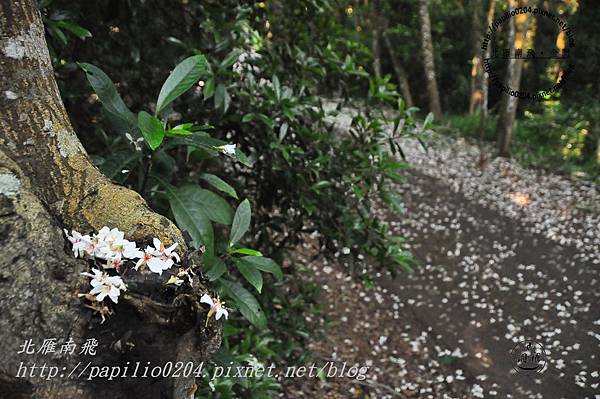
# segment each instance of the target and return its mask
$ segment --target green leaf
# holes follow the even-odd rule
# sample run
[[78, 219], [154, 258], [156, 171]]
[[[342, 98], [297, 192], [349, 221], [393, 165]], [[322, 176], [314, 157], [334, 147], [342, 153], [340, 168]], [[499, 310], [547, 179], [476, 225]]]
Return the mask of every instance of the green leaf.
[[247, 248], [243, 247], [245, 248], [237, 248], [231, 251], [232, 255], [234, 253], [244, 254], [245, 255], [249, 255], [257, 257], [261, 257], [263, 256], [261, 252], [253, 249]]
[[249, 227], [251, 218], [251, 208], [248, 199], [245, 199], [238, 207], [236, 211], [234, 216], [230, 234], [230, 246], [238, 242], [247, 231]]
[[262, 289], [263, 283], [263, 279], [261, 274], [258, 270], [252, 263], [244, 261], [244, 258], [234, 258], [234, 262], [237, 268], [245, 279], [260, 293]]
[[187, 58], [177, 65], [164, 83], [160, 91], [156, 107], [156, 114], [160, 113], [164, 108], [182, 94], [191, 88], [195, 84], [196, 84], [207, 69], [208, 63], [204, 56], [199, 54]]
[[144, 111], [140, 111], [138, 115], [138, 126], [150, 148], [154, 150], [161, 144], [163, 140], [165, 135], [165, 131], [161, 122], [158, 118], [155, 117]]
[[226, 271], [226, 266], [224, 262], [218, 257], [214, 256], [210, 256], [204, 255], [204, 261], [205, 265], [210, 269], [205, 273], [209, 281], [214, 281], [220, 278]]
[[251, 264], [259, 270], [273, 274], [277, 279], [282, 279], [283, 275], [282, 271], [280, 267], [276, 262], [269, 258], [260, 256], [247, 256], [240, 258], [243, 261]]
[[251, 167], [253, 166], [253, 161], [240, 150], [236, 148], [235, 156], [233, 158], [240, 162], [246, 166]]
[[284, 139], [287, 133], [289, 125], [285, 122], [280, 126], [279, 132], [279, 136], [278, 138], [280, 143], [283, 139]]
[[203, 89], [204, 98], [205, 100], [213, 96], [215, 92], [215, 79], [214, 77], [210, 77], [205, 83], [205, 85]]
[[197, 185], [188, 184], [178, 188], [178, 192], [182, 195], [190, 198], [190, 201], [196, 203], [202, 207], [203, 211], [210, 220], [222, 224], [229, 225], [232, 221], [233, 211], [230, 205], [220, 196], [208, 190], [204, 189]]
[[93, 37], [90, 31], [71, 21], [66, 20], [56, 21], [56, 25], [60, 27], [69, 31], [75, 35], [80, 39], [84, 40], [88, 37]]
[[223, 288], [228, 297], [234, 301], [242, 315], [255, 326], [260, 329], [264, 329], [267, 323], [265, 315], [258, 302], [252, 294], [238, 283], [223, 279], [220, 281]]
[[218, 190], [226, 193], [232, 197], [238, 200], [238, 196], [234, 188], [217, 176], [212, 174], [204, 173], [200, 175], [201, 180], [202, 179]]
[[426, 117], [423, 123], [423, 130], [427, 129], [430, 127], [431, 127], [434, 117], [433, 113], [429, 112]]
[[223, 70], [228, 68], [232, 66], [237, 60], [242, 50], [238, 49], [233, 49], [222, 61], [219, 66], [219, 68]]
[[120, 124], [128, 129], [133, 129], [137, 128], [137, 123], [136, 116], [128, 108], [120, 97], [112, 80], [99, 68], [91, 64], [85, 63], [79, 63], [79, 65], [86, 74], [87, 78], [102, 104], [105, 111]]
[[242, 122], [246, 123], [252, 121], [254, 119], [255, 115], [254, 113], [246, 113], [242, 118]]
[[223, 114], [227, 112], [230, 104], [230, 97], [227, 89], [224, 84], [221, 83], [216, 86], [214, 101], [215, 109], [220, 110]]
[[155, 177], [165, 189], [166, 194], [169, 201], [170, 207], [179, 228], [188, 231], [193, 240], [192, 245], [196, 248], [200, 248], [204, 245], [206, 249], [205, 256], [212, 256], [214, 253], [214, 234], [212, 225], [207, 215], [205, 214], [202, 206], [192, 198], [181, 193], [180, 190], [159, 178]]
[[275, 75], [273, 75], [272, 81], [275, 94], [277, 100], [279, 101], [281, 97], [281, 92], [280, 83], [278, 77]]

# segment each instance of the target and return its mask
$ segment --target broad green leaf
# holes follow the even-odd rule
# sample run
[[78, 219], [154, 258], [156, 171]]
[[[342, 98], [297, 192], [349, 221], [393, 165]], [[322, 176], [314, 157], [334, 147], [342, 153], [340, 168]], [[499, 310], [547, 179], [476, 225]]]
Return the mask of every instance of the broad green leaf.
[[214, 256], [210, 256], [204, 255], [204, 261], [205, 265], [210, 269], [205, 273], [209, 281], [214, 281], [220, 278], [226, 271], [226, 266], [224, 262], [218, 257]]
[[178, 188], [179, 193], [184, 196], [189, 198], [191, 202], [198, 204], [202, 209], [205, 215], [211, 220], [218, 223], [228, 225], [232, 222], [233, 211], [230, 205], [220, 196], [211, 191], [204, 189], [197, 185], [188, 184]]
[[131, 129], [137, 128], [137, 123], [136, 116], [128, 108], [120, 97], [112, 80], [99, 68], [91, 64], [85, 63], [78, 63], [85, 73], [87, 78], [102, 104], [105, 111], [122, 126]]
[[229, 107], [230, 103], [230, 96], [224, 84], [221, 83], [217, 85], [214, 96], [214, 103], [215, 109], [223, 113], [226, 113]]
[[237, 200], [238, 198], [237, 194], [234, 188], [217, 176], [212, 174], [204, 173], [200, 175], [200, 178], [207, 182], [212, 186], [221, 191], [226, 193]]
[[214, 77], [210, 77], [205, 83], [205, 85], [203, 89], [204, 98], [205, 100], [213, 96], [215, 92], [215, 79]]
[[160, 113], [164, 108], [182, 94], [191, 88], [195, 84], [196, 84], [207, 69], [207, 61], [204, 56], [199, 54], [187, 58], [177, 65], [164, 83], [160, 91], [156, 107], [156, 114]]
[[256, 257], [261, 257], [263, 256], [261, 252], [253, 249], [247, 248], [243, 247], [245, 248], [237, 248], [231, 251], [232, 255], [234, 253], [244, 254], [242, 255], [248, 255]]
[[138, 115], [138, 126], [150, 148], [154, 150], [161, 144], [163, 140], [165, 135], [165, 131], [161, 122], [158, 118], [155, 117], [144, 111], [140, 111]]
[[254, 113], [246, 113], [242, 118], [242, 122], [246, 123], [252, 121], [254, 119], [255, 115]]
[[433, 113], [429, 112], [426, 117], [423, 123], [423, 130], [430, 128], [432, 124], [434, 117]]
[[233, 49], [222, 61], [219, 66], [222, 69], [226, 69], [230, 67], [235, 63], [239, 56], [242, 50], [238, 49]]
[[234, 301], [242, 315], [255, 326], [260, 329], [264, 329], [267, 323], [265, 315], [258, 302], [252, 294], [238, 283], [229, 280], [221, 279], [220, 282], [226, 295]]
[[236, 211], [234, 216], [230, 234], [230, 246], [238, 242], [247, 231], [249, 227], [251, 218], [251, 208], [248, 199], [245, 199], [238, 207]]
[[227, 144], [227, 142], [213, 138], [205, 132], [193, 132], [193, 134], [180, 136], [175, 139], [170, 141], [178, 142], [182, 144], [197, 148], [201, 148], [209, 152], [215, 154], [219, 154], [213, 147], [218, 147]]
[[284, 276], [280, 267], [276, 262], [269, 258], [260, 256], [247, 256], [240, 258], [243, 261], [252, 264], [256, 269], [273, 274], [277, 279], [280, 279]]
[[71, 32], [79, 38], [83, 40], [88, 37], [93, 37], [90, 31], [71, 21], [66, 20], [56, 21], [56, 25]]
[[193, 124], [191, 123], [186, 123], [175, 126], [171, 129], [165, 131], [165, 134], [170, 136], [185, 135], [189, 135], [193, 134]]
[[237, 268], [245, 279], [260, 293], [262, 289], [263, 283], [263, 279], [261, 274], [258, 270], [252, 263], [244, 261], [244, 258], [234, 258], [234, 262]]
[[232, 157], [246, 166], [251, 167], [253, 166], [253, 161], [240, 150], [236, 148], [236, 150], [235, 155]]
[[214, 253], [214, 234], [212, 225], [208, 217], [205, 213], [201, 205], [188, 196], [184, 195], [176, 188], [159, 178], [155, 177], [165, 189], [166, 194], [169, 201], [170, 207], [179, 228], [188, 231], [193, 240], [192, 245], [196, 248], [200, 248], [204, 245], [206, 249], [205, 256], [212, 256]]

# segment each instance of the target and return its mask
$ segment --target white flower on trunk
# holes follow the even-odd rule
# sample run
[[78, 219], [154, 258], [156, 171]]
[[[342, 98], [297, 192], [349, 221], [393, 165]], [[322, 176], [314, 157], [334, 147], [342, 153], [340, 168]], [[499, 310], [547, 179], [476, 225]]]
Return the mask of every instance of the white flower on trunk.
[[108, 227], [104, 227], [97, 236], [99, 241], [100, 254], [99, 258], [110, 259], [120, 259], [124, 258], [131, 259], [138, 258], [140, 252], [137, 247], [135, 242], [132, 242], [124, 239], [124, 233], [116, 228], [108, 231]]
[[112, 285], [99, 285], [95, 287], [90, 291], [90, 295], [96, 295], [96, 300], [99, 302], [103, 300], [107, 295], [115, 304], [118, 303], [118, 298], [120, 294], [120, 290], [116, 287]]
[[211, 298], [211, 295], [205, 294], [201, 297], [200, 302], [207, 304], [211, 307], [208, 313], [206, 321], [206, 325], [208, 324], [208, 320], [214, 315], [216, 320], [218, 320], [223, 316], [225, 316], [225, 319], [228, 319], [228, 312], [223, 306], [225, 302], [221, 302], [219, 296], [215, 299]]
[[162, 276], [162, 272], [171, 268], [174, 264], [173, 260], [169, 259], [165, 261], [160, 258], [156, 257], [152, 257], [147, 263], [148, 267], [149, 268], [151, 272], [156, 273]]
[[126, 290], [126, 286], [120, 276], [111, 276], [107, 273], [98, 269], [93, 268], [92, 270], [93, 274], [86, 272], [80, 274], [86, 276], [93, 278], [90, 282], [92, 289], [89, 293], [92, 295], [96, 295], [96, 300], [99, 302], [103, 300], [107, 295], [114, 303], [118, 303], [118, 298], [121, 290]]
[[226, 144], [228, 145], [218, 146], [214, 148], [227, 155], [231, 156], [235, 155], [236, 151], [236, 144]]
[[172, 267], [174, 263], [173, 259], [168, 258], [164, 259], [160, 257], [161, 253], [154, 248], [147, 246], [144, 252], [140, 251], [139, 255], [139, 259], [134, 268], [137, 270], [141, 267], [147, 266], [151, 272], [161, 275], [163, 271], [168, 269]]
[[70, 236], [68, 230], [64, 229], [64, 232], [67, 238], [72, 244], [72, 250], [75, 257], [83, 257], [86, 253], [86, 249], [91, 242], [91, 237], [88, 235], [82, 235], [78, 232], [73, 229]]
[[174, 258], [178, 263], [180, 260], [180, 256], [173, 250], [178, 246], [177, 242], [166, 248], [164, 246], [158, 238], [153, 238], [153, 244], [155, 248], [155, 255], [160, 257], [164, 261]]

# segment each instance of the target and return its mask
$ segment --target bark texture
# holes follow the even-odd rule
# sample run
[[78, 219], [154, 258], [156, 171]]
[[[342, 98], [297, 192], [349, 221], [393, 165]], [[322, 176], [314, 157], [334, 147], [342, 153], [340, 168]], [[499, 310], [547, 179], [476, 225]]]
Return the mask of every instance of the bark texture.
[[[0, 226], [0, 338], [3, 343], [0, 352], [0, 397], [15, 398], [138, 398], [189, 398], [188, 391], [194, 382], [193, 378], [149, 378], [84, 381], [80, 379], [56, 378], [48, 380], [37, 377], [17, 377], [21, 363], [28, 366], [43, 362], [71, 370], [78, 361], [115, 366], [137, 361], [155, 366], [170, 361], [192, 361], [197, 364], [208, 359], [220, 346], [221, 326], [211, 324], [204, 329], [206, 310], [197, 304], [203, 287], [200, 283], [195, 290], [177, 291], [165, 287], [163, 279], [137, 273], [126, 277], [129, 289], [115, 309], [116, 314], [103, 324], [84, 307], [77, 294], [89, 288], [89, 279], [80, 276], [80, 272], [89, 269], [86, 261], [73, 259], [66, 247], [61, 227], [72, 228], [87, 233], [107, 225], [124, 231], [128, 239], [140, 242], [156, 236], [166, 243], [178, 242], [183, 252], [185, 264], [199, 266], [197, 258], [185, 255], [186, 245], [181, 233], [170, 220], [153, 212], [137, 193], [112, 183], [91, 162], [72, 128], [59, 94], [44, 37], [44, 30], [35, 0], [0, 0]], [[16, 354], [24, 341], [30, 338], [39, 345], [46, 338], [56, 338], [59, 346], [70, 338], [79, 344], [88, 337], [99, 341], [98, 356], [88, 358]]]
[[[517, 109], [518, 101], [518, 97], [504, 94], [497, 126], [496, 130], [497, 138], [498, 152], [500, 156], [506, 157], [510, 156], [510, 149], [512, 138], [513, 128]], [[525, 44], [528, 25], [528, 14], [524, 14], [509, 19], [508, 27], [509, 31], [507, 43], [509, 43], [509, 48], [514, 49], [515, 45], [519, 48]], [[524, 60], [524, 58], [510, 58], [508, 64], [507, 70], [506, 83], [511, 91], [519, 91]], [[512, 1], [511, 5], [516, 7], [517, 3]]]
[[439, 92], [436, 79], [434, 57], [434, 53], [431, 32], [431, 26], [429, 12], [428, 8], [429, 2], [428, 0], [419, 0], [419, 12], [421, 23], [421, 32], [424, 69], [428, 93], [429, 105], [429, 109], [438, 121], [442, 118], [442, 112], [440, 103]]
[[480, 48], [482, 35], [480, 18], [481, 10], [481, 0], [474, 0], [469, 3], [472, 10], [471, 36], [473, 52], [473, 56], [471, 62], [471, 82], [470, 80], [471, 91], [469, 113], [472, 115], [478, 107], [480, 107], [482, 103], [482, 93], [483, 67]]
[[[489, 74], [483, 67], [483, 75], [481, 83], [481, 89], [482, 97], [480, 114], [479, 135], [480, 141], [483, 141], [485, 132], [485, 121], [487, 117], [488, 112], [489, 94]], [[487, 31], [487, 27], [491, 25], [493, 21], [495, 12], [495, 0], [490, 0], [488, 9], [487, 13], [486, 26], [485, 30]], [[484, 60], [490, 59], [491, 53], [491, 45], [488, 45], [485, 51], [484, 56]]]

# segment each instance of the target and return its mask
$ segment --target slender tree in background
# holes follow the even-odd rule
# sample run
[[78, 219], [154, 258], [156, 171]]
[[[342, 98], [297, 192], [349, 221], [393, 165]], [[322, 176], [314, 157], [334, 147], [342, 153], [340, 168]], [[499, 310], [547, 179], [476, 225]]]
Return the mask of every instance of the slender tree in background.
[[[479, 133], [481, 142], [483, 139], [485, 123], [485, 118], [486, 120], [488, 112], [489, 92], [489, 73], [482, 68], [483, 72], [481, 83], [481, 95], [482, 93], [481, 104], [480, 120]], [[493, 21], [495, 12], [495, 0], [489, 0], [485, 30], [486, 31]], [[491, 45], [488, 45], [485, 50], [484, 59], [489, 59], [491, 54]]]
[[[184, 397], [194, 383], [193, 378], [164, 379], [152, 384], [143, 379], [121, 379], [119, 383], [87, 382], [66, 378], [16, 378], [20, 362], [31, 359], [16, 354], [27, 339], [39, 344], [45, 339], [56, 338], [59, 345], [70, 338], [78, 344], [88, 338], [98, 339], [97, 356], [90, 360], [105, 365], [120, 365], [127, 360], [163, 364], [168, 361], [206, 361], [220, 346], [220, 331], [195, 322], [195, 318], [203, 319], [191, 305], [163, 303], [152, 297], [162, 282], [151, 277], [131, 285], [123, 296], [114, 315], [105, 325], [90, 327], [90, 311], [82, 306], [77, 294], [80, 287], [89, 288], [89, 279], [79, 275], [89, 267], [85, 260], [76, 260], [67, 253], [62, 227], [89, 233], [106, 225], [124, 231], [128, 239], [142, 241], [157, 237], [166, 244], [178, 242], [184, 256], [186, 246], [181, 233], [168, 219], [151, 211], [139, 194], [112, 183], [92, 163], [72, 128], [57, 87], [44, 35], [44, 28], [36, 0], [0, 0], [0, 150], [0, 223], [3, 227], [0, 239], [0, 292], [1, 302], [0, 337], [3, 349], [0, 353], [0, 391], [5, 398], [81, 398]], [[52, 357], [53, 366], [71, 368], [78, 362], [76, 357]], [[136, 350], [127, 349], [131, 343]]]
[[390, 38], [390, 34], [386, 29], [383, 34], [384, 43], [387, 49], [390, 56], [395, 73], [398, 80], [402, 95], [405, 102], [408, 107], [412, 107], [414, 103], [413, 104], [412, 96], [410, 90], [410, 86], [408, 81], [407, 74], [400, 59]]
[[470, 3], [470, 7], [472, 12], [471, 35], [473, 54], [471, 61], [471, 78], [470, 82], [471, 90], [469, 114], [473, 114], [477, 108], [481, 106], [482, 100], [482, 90], [481, 90], [483, 75], [483, 67], [480, 48], [482, 35], [480, 18], [481, 18], [481, 0], [472, 0]]
[[[529, 18], [529, 14], [520, 14], [508, 20], [507, 24], [509, 29], [507, 41], [508, 45], [507, 47], [511, 49], [511, 57], [508, 61], [507, 72], [505, 82], [511, 91], [519, 91], [520, 85], [524, 58], [514, 58], [514, 48], [525, 48]], [[499, 155], [506, 157], [510, 156], [510, 149], [518, 102], [518, 98], [504, 93], [499, 113], [498, 123], [496, 128], [497, 142]], [[516, 7], [518, 3], [515, 1], [510, 1], [511, 8]]]
[[423, 53], [424, 69], [428, 93], [429, 103], [429, 109], [438, 121], [442, 118], [442, 112], [440, 103], [439, 92], [436, 80], [434, 57], [433, 47], [431, 33], [431, 27], [428, 6], [429, 0], [419, 0], [419, 12], [421, 24], [422, 48]]
[[379, 9], [380, 5], [379, 0], [371, 0], [370, 5], [369, 18], [369, 22], [371, 33], [371, 48], [373, 56], [373, 68], [374, 72], [377, 77], [381, 76], [381, 47], [380, 38], [381, 40], [380, 11]]

